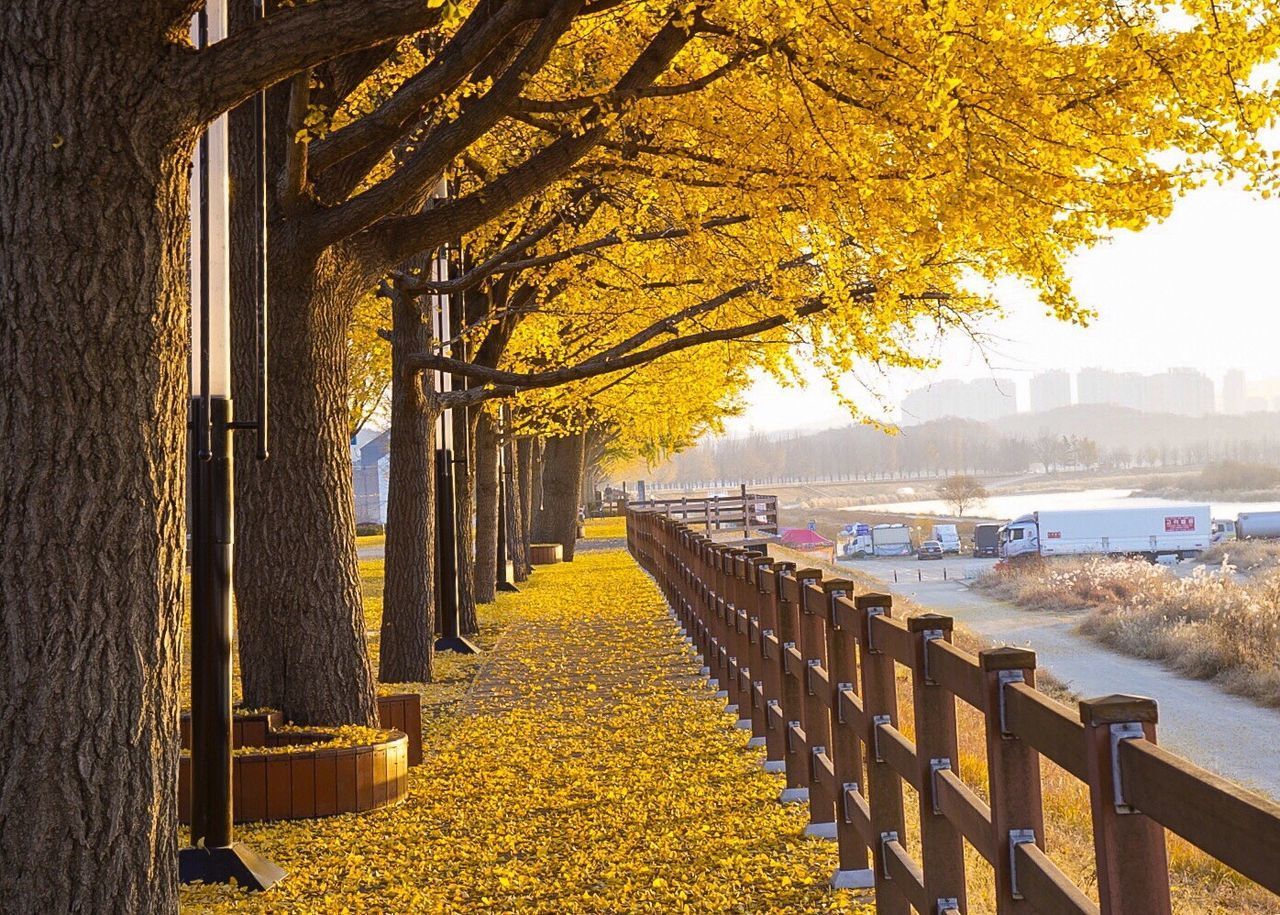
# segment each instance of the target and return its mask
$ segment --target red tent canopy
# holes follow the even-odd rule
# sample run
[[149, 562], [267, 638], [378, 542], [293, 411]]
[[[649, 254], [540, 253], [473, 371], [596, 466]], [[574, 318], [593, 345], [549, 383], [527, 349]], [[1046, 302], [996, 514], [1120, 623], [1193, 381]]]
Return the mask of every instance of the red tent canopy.
[[782, 545], [793, 549], [804, 550], [815, 550], [830, 547], [833, 543], [815, 531], [805, 528], [788, 529], [781, 532], [780, 537]]

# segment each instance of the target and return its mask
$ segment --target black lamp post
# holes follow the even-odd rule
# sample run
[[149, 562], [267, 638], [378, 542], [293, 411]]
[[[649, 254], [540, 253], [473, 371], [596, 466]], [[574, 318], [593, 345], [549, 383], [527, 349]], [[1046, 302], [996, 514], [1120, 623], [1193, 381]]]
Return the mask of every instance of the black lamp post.
[[[284, 877], [284, 871], [234, 839], [232, 788], [232, 586], [233, 513], [232, 429], [255, 428], [259, 435], [258, 457], [266, 457], [265, 340], [265, 198], [264, 159], [259, 155], [256, 188], [261, 228], [254, 262], [258, 289], [259, 415], [257, 422], [235, 422], [230, 395], [228, 124], [225, 115], [214, 122], [199, 142], [192, 177], [191, 275], [192, 279], [192, 392], [189, 435], [191, 560], [191, 741], [190, 746], [191, 846], [179, 851], [179, 871], [182, 882], [235, 883], [251, 889], [265, 889]], [[226, 36], [226, 0], [209, 0], [193, 23], [193, 37], [201, 48]], [[259, 154], [264, 135], [264, 99], [256, 98]]]
[[[455, 464], [464, 466], [467, 459], [466, 442], [454, 442], [452, 418], [447, 410], [441, 412], [437, 422], [437, 444], [435, 459], [437, 526], [436, 535], [436, 609], [440, 635], [435, 644], [435, 650], [469, 654], [479, 653], [479, 648], [461, 634], [458, 580], [458, 568]], [[436, 295], [431, 298], [434, 338], [442, 353], [452, 345], [452, 295]], [[448, 247], [442, 247], [430, 267], [433, 280], [444, 280], [452, 274]], [[455, 379], [451, 374], [437, 371], [432, 374], [436, 392], [443, 393], [454, 389]], [[437, 197], [449, 197], [448, 182], [442, 179], [436, 193]], [[455, 457], [455, 443], [459, 452]]]

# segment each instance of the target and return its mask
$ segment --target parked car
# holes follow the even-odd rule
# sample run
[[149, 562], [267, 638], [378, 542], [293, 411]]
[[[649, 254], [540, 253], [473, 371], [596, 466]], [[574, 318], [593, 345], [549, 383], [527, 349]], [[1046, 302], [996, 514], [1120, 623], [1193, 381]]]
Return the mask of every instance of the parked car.
[[935, 540], [927, 540], [922, 542], [917, 552], [917, 556], [918, 560], [933, 559], [941, 560], [944, 556], [943, 544], [939, 541]]

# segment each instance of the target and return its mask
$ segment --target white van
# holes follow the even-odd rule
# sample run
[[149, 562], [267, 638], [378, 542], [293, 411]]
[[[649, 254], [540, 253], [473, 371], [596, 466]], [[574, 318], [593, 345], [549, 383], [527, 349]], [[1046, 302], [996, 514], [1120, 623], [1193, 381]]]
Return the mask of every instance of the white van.
[[956, 524], [935, 524], [932, 528], [931, 539], [940, 542], [944, 553], [953, 553], [959, 555], [961, 551], [961, 545]]

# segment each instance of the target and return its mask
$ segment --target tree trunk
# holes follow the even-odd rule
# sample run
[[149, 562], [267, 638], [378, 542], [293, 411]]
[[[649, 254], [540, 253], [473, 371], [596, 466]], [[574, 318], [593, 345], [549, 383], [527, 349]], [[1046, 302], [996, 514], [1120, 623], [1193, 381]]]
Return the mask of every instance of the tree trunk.
[[539, 440], [532, 438], [521, 439], [518, 449], [519, 501], [521, 516], [520, 535], [517, 539], [519, 544], [516, 562], [517, 580], [525, 580], [531, 573], [531, 550], [533, 523], [536, 507], [541, 505], [540, 459], [541, 445]]
[[379, 679], [384, 682], [429, 682], [433, 677], [435, 583], [434, 568], [436, 521], [434, 462], [435, 428], [440, 414], [424, 390], [422, 375], [405, 370], [404, 357], [431, 349], [430, 327], [422, 321], [418, 302], [414, 296], [396, 294], [393, 299], [393, 320], [390, 464], [385, 549], [385, 570], [379, 658]]
[[508, 547], [507, 552], [512, 561], [514, 577], [516, 581], [526, 581], [531, 571], [531, 567], [528, 562], [528, 551], [522, 540], [522, 533], [525, 526], [522, 499], [516, 490], [517, 484], [515, 469], [517, 461], [516, 446], [513, 440], [508, 439], [502, 446], [503, 484], [511, 487], [512, 491], [508, 495], [506, 523], [503, 533]]
[[189, 337], [187, 292], [188, 172], [195, 127], [154, 76], [173, 55], [160, 40], [172, 24], [150, 6], [56, 0], [12, 0], [0, 6], [0, 295], [0, 793], [0, 908], [13, 912], [177, 912], [177, 725]]
[[[375, 691], [368, 655], [355, 539], [346, 362], [350, 308], [368, 280], [357, 259], [340, 248], [309, 256], [283, 226], [272, 237], [270, 264], [271, 456], [268, 461], [253, 461], [248, 441], [241, 441], [236, 470], [238, 521], [235, 571], [241, 675], [246, 706], [278, 708], [289, 721], [312, 724], [377, 724]], [[240, 308], [238, 336], [244, 339], [251, 316]], [[239, 391], [248, 386], [241, 372]]]
[[579, 434], [549, 439], [546, 444], [542, 462], [542, 506], [535, 516], [533, 536], [535, 543], [561, 543], [565, 561], [572, 561], [577, 537], [579, 495], [584, 467], [584, 453], [585, 435]]
[[478, 632], [477, 608], [479, 584], [476, 577], [476, 524], [475, 520], [476, 500], [476, 429], [478, 408], [472, 409], [453, 409], [450, 413], [455, 441], [455, 467], [457, 568], [460, 633], [466, 635]]
[[493, 418], [486, 412], [479, 417], [476, 434], [475, 464], [476, 468], [476, 552], [475, 572], [476, 600], [480, 603], [490, 603], [495, 599], [498, 563], [499, 485], [499, 456], [496, 430]]

